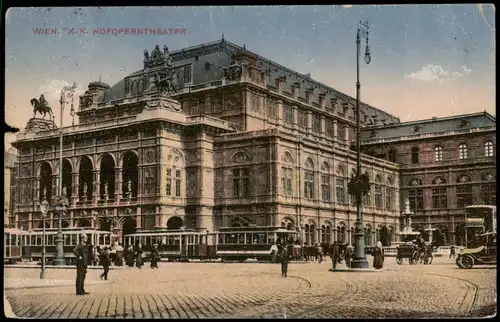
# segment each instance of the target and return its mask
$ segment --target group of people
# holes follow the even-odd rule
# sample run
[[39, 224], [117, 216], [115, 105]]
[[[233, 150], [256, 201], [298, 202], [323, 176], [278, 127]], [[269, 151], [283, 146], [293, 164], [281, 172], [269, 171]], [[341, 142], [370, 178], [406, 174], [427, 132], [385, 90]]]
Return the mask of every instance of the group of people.
[[[344, 259], [347, 268], [351, 268], [351, 262], [354, 257], [354, 250], [353, 246], [349, 245], [345, 246], [337, 242], [334, 242], [330, 250], [330, 254], [329, 254], [332, 259], [332, 268], [335, 269], [337, 264], [342, 262]], [[385, 256], [382, 243], [379, 240], [376, 245], [373, 249], [371, 254], [373, 257], [373, 261], [372, 266], [376, 269], [382, 269], [384, 261]]]
[[[136, 267], [141, 268], [144, 264], [142, 246], [139, 244], [134, 247], [130, 246], [124, 251], [122, 246], [117, 241], [110, 247], [106, 246], [102, 248], [98, 246], [96, 247], [88, 243], [87, 235], [83, 234], [80, 237], [80, 243], [74, 248], [73, 252], [76, 258], [76, 267], [77, 271], [76, 282], [76, 295], [84, 295], [89, 293], [84, 290], [84, 283], [86, 276], [88, 266], [92, 264], [96, 266], [98, 265], [102, 265], [104, 270], [100, 277], [101, 280], [108, 280], [108, 275], [110, 267], [113, 263], [116, 266], [123, 266], [123, 257], [125, 257], [125, 262], [129, 267], [133, 267], [135, 262]], [[156, 244], [151, 249], [151, 263], [150, 267], [153, 269], [158, 269], [158, 264], [160, 257]]]

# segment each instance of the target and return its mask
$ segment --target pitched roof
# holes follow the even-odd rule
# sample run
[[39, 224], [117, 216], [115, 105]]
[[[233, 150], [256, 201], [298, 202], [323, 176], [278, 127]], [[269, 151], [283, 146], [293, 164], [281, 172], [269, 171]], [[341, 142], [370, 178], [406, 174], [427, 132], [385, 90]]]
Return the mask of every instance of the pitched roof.
[[[300, 84], [299, 90], [299, 97], [305, 97], [306, 89], [312, 88], [316, 102], [318, 102], [318, 94], [325, 93], [327, 102], [331, 99], [338, 97], [344, 100], [350, 101], [354, 103], [355, 99], [331, 87], [316, 81], [311, 78], [309, 74], [304, 75], [252, 52], [242, 47], [223, 39], [216, 41], [202, 44], [169, 52], [174, 67], [183, 65], [190, 62], [193, 66], [193, 73], [192, 86], [208, 82], [221, 80], [223, 75], [221, 68], [229, 65], [232, 61], [232, 54], [241, 51], [247, 51], [257, 57], [257, 65], [263, 70], [268, 70], [268, 84], [274, 86], [276, 77], [286, 76], [284, 90], [290, 92], [292, 84], [296, 83]], [[379, 120], [386, 119], [388, 123], [399, 123], [400, 119], [382, 110], [361, 102], [361, 111], [370, 116], [376, 116]], [[124, 96], [124, 79], [113, 86], [98, 98], [98, 101], [104, 101], [118, 99]], [[127, 78], [143, 75], [143, 70], [139, 70], [126, 77]], [[208, 70], [205, 66], [209, 64]]]
[[433, 134], [475, 128], [482, 128], [494, 126], [496, 125], [496, 117], [495, 117], [485, 111], [484, 112], [458, 115], [446, 117], [412, 121], [382, 126], [373, 126], [362, 129], [360, 136], [361, 140], [393, 138], [415, 135]]

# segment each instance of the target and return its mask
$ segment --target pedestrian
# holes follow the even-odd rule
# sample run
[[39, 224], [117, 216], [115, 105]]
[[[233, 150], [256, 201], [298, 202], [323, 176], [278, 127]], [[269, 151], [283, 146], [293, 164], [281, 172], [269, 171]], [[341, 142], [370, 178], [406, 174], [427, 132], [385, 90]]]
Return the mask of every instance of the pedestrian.
[[323, 257], [323, 250], [322, 246], [318, 243], [317, 242], [317, 247], [316, 249], [318, 257], [319, 264], [320, 263], [322, 263]]
[[282, 277], [287, 277], [288, 266], [289, 260], [289, 254], [287, 249], [285, 246], [281, 246], [280, 258], [281, 264], [281, 269]]
[[100, 255], [101, 251], [99, 246], [97, 246], [93, 248], [93, 250], [92, 261], [94, 266], [98, 266], [99, 265]]
[[143, 252], [141, 244], [138, 244], [137, 248], [135, 252], [136, 260], [136, 267], [140, 269], [142, 268], [143, 264], [143, 257], [142, 259]]
[[275, 242], [271, 247], [271, 251], [272, 257], [271, 262], [274, 263], [278, 263], [277, 258], [278, 251], [278, 247]]
[[450, 248], [450, 253], [449, 257], [451, 260], [452, 256], [454, 260], [455, 259], [455, 255], [456, 255], [455, 251], [455, 247], [453, 244]]
[[116, 258], [115, 265], [118, 266], [123, 266], [123, 248], [119, 242], [118, 241], [116, 248]]
[[351, 268], [351, 261], [353, 257], [353, 249], [351, 245], [347, 245], [345, 249], [345, 260], [346, 266], [347, 268]]
[[133, 267], [134, 265], [134, 250], [132, 245], [129, 245], [126, 252], [126, 262], [129, 267]]
[[108, 279], [108, 275], [109, 269], [111, 263], [110, 252], [108, 247], [106, 246], [101, 253], [100, 260], [100, 262], [104, 269], [104, 272], [100, 275], [101, 281], [102, 279], [106, 280]]
[[87, 237], [84, 233], [80, 237], [80, 243], [74, 248], [73, 252], [76, 257], [76, 267], [77, 271], [76, 282], [76, 295], [84, 295], [89, 293], [85, 291], [84, 287], [84, 283], [86, 275], [89, 262], [89, 255], [87, 243]]
[[379, 269], [383, 268], [384, 257], [384, 253], [382, 245], [383, 244], [379, 241], [378, 241], [372, 253], [373, 259], [373, 266], [375, 269]]
[[152, 249], [151, 252], [151, 262], [150, 266], [152, 269], [154, 268], [158, 269], [158, 262], [161, 258], [158, 251], [157, 244], [154, 244]]
[[340, 253], [339, 250], [339, 246], [337, 242], [338, 241], [335, 241], [332, 246], [331, 251], [332, 264], [332, 268], [335, 269], [337, 264]]

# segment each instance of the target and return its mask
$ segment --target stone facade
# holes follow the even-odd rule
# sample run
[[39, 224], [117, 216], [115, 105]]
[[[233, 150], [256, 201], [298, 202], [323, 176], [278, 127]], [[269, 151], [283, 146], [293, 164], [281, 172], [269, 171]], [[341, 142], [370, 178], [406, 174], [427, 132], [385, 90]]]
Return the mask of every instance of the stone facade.
[[[158, 46], [151, 54], [145, 52], [143, 69], [130, 75], [112, 87], [102, 82], [90, 83], [87, 91], [79, 100], [78, 125], [63, 128], [63, 149], [62, 184], [70, 202], [68, 214], [62, 224], [66, 226], [91, 226], [123, 233], [160, 228], [178, 229], [182, 227], [210, 231], [232, 226], [285, 227], [301, 231], [304, 243], [340, 241], [351, 242], [356, 213], [355, 205], [347, 194], [347, 181], [355, 169], [356, 155], [348, 147], [355, 138], [354, 99], [346, 95], [237, 46], [223, 40], [169, 53], [167, 46], [161, 51]], [[59, 187], [59, 129], [44, 130], [34, 126], [19, 135], [13, 145], [19, 150], [15, 223], [27, 230], [39, 226], [40, 220], [37, 202], [45, 198], [50, 201]], [[363, 155], [362, 168], [374, 182], [371, 195], [364, 199], [364, 218], [367, 234], [367, 243], [372, 245], [384, 234], [393, 240], [399, 228], [400, 202], [399, 166], [395, 163]], [[363, 103], [363, 125], [368, 122], [397, 123], [400, 119]], [[50, 227], [57, 224], [56, 216], [50, 213]]]
[[13, 213], [14, 213], [15, 187], [16, 169], [15, 165], [16, 159], [15, 151], [8, 150], [10, 151], [4, 151], [4, 227], [10, 227], [14, 222]]
[[496, 206], [496, 118], [485, 112], [479, 113], [411, 122], [406, 122], [392, 125], [367, 128], [362, 133], [362, 152], [399, 163], [401, 171], [401, 189], [403, 197], [409, 198], [410, 207], [413, 212], [413, 228], [421, 231], [435, 229], [434, 234], [443, 234], [444, 243], [464, 244], [463, 232], [464, 212], [465, 206], [483, 204]]

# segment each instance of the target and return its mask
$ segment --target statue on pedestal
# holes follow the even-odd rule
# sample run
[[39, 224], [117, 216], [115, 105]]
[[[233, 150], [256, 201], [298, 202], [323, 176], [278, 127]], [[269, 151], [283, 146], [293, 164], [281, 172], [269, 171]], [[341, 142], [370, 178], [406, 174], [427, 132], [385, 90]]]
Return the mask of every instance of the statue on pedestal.
[[84, 182], [83, 187], [83, 193], [84, 201], [86, 201], [88, 197], [88, 187], [86, 182]]
[[104, 195], [104, 199], [107, 200], [108, 198], [108, 184], [106, 181], [104, 184], [104, 193], [103, 191]]
[[404, 201], [405, 206], [404, 211], [404, 213], [408, 213], [412, 212], [410, 210], [410, 203], [408, 198], [405, 198]]
[[42, 94], [39, 99], [33, 98], [29, 101], [33, 107], [33, 114], [34, 112], [33, 118], [35, 118], [37, 112], [41, 115], [43, 114], [43, 120], [48, 113], [50, 118], [54, 117], [53, 116], [52, 110], [48, 103], [45, 99], [43, 94]]

